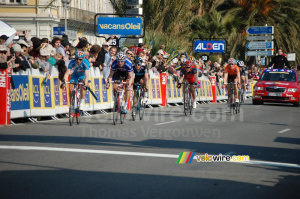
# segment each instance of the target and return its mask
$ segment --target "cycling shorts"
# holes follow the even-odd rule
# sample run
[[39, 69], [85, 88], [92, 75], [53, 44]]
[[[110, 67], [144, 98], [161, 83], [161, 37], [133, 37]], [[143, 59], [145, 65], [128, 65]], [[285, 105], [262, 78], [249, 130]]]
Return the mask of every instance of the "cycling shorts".
[[237, 79], [237, 75], [229, 75], [228, 73], [228, 83], [235, 82], [235, 79]]
[[85, 79], [85, 75], [78, 75], [74, 73], [71, 75], [70, 83], [77, 83]]

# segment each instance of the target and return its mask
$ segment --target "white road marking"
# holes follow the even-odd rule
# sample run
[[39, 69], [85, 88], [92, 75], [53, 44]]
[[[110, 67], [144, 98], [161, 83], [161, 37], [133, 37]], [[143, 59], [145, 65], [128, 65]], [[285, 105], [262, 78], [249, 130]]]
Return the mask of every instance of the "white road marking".
[[65, 148], [48, 147], [44, 147], [26, 146], [0, 146], [0, 149], [20, 150], [25, 150], [44, 151], [50, 151], [67, 152], [86, 153], [102, 154], [121, 155], [136, 156], [151, 157], [155, 157], [174, 158], [178, 158], [179, 155], [165, 154], [150, 153], [138, 152], [134, 152], [114, 151], [103, 150], [85, 149]]
[[170, 122], [158, 123], [154, 125], [160, 125], [172, 123], [177, 122], [175, 121], [168, 121]]
[[289, 128], [285, 129], [284, 129], [278, 132], [279, 133], [284, 133], [291, 130], [292, 129], [287, 129]]
[[[148, 157], [152, 157], [169, 158], [178, 159], [179, 155], [179, 154], [173, 155], [175, 154], [159, 154], [155, 153], [135, 152], [114, 151], [104, 150], [84, 149], [66, 148], [46, 147], [26, 146], [15, 146], [1, 145], [0, 149], [13, 150], [19, 150], [40, 151], [46, 151], [67, 152], [84, 153], [101, 154], [118, 155], [135, 156]], [[300, 164], [284, 163], [279, 162], [261, 161], [251, 160], [247, 162], [228, 162], [231, 163], [252, 164], [270, 166], [284, 167], [295, 168], [299, 169], [300, 168]], [[196, 159], [196, 155], [195, 157], [192, 159]]]
[[262, 107], [262, 105], [257, 105], [259, 106], [255, 106], [259, 108], [260, 107]]

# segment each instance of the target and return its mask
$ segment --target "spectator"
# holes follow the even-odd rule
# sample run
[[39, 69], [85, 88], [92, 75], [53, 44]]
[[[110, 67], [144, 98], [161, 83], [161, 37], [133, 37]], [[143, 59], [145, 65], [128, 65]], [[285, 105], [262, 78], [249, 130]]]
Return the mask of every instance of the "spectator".
[[7, 49], [4, 45], [0, 45], [0, 69], [6, 69], [8, 68], [7, 55], [8, 50]]
[[41, 44], [42, 43], [40, 39], [36, 37], [32, 37], [34, 38], [31, 38], [32, 44], [32, 48], [29, 52], [29, 54], [31, 57], [32, 55], [34, 59], [35, 59], [39, 57], [39, 52]]
[[160, 47], [159, 52], [161, 50], [163, 53], [163, 55], [167, 55], [167, 53], [165, 51], [165, 45], [164, 44], [160, 45]]
[[20, 45], [23, 51], [22, 53], [21, 53], [24, 58], [29, 65], [30, 67], [33, 63], [34, 64], [35, 61], [32, 56], [30, 56], [28, 52], [29, 52], [30, 45], [26, 42], [24, 40], [20, 39], [17, 43]]
[[143, 45], [144, 47], [143, 43], [139, 43], [138, 46], [137, 50], [136, 53], [137, 51], [136, 56], [137, 54], [140, 58], [142, 56], [139, 56], [139, 53], [142, 52], [144, 53]]
[[1, 35], [0, 38], [0, 45], [4, 45], [6, 41], [8, 38], [6, 35]]
[[90, 50], [90, 56], [89, 61], [92, 62], [94, 67], [99, 67], [100, 71], [102, 69], [99, 62], [97, 61], [98, 55], [101, 49], [102, 48], [98, 45], [96, 44], [92, 46]]
[[40, 55], [38, 59], [37, 60], [37, 61], [39, 65], [39, 69], [41, 72], [45, 72], [46, 74], [46, 78], [48, 78], [49, 79], [51, 75], [52, 70], [52, 66], [51, 65], [47, 60], [47, 59], [50, 55], [50, 53], [45, 49], [41, 49], [40, 51]]
[[104, 66], [105, 59], [105, 55], [108, 51], [108, 45], [107, 43], [103, 43], [102, 46], [102, 47], [99, 53], [98, 52], [98, 56], [96, 60], [99, 64], [99, 68], [102, 72], [102, 70]]
[[58, 70], [59, 74], [59, 80], [63, 82], [64, 80], [64, 76], [67, 70], [67, 68], [65, 64], [64, 60], [61, 60], [57, 61]]
[[206, 72], [210, 71], [211, 67], [211, 60], [208, 60], [205, 64], [204, 68], [205, 66], [204, 70], [208, 71]]
[[133, 59], [135, 56], [132, 50], [128, 49], [126, 52], [126, 55], [129, 61], [132, 62], [133, 62], [134, 59]]
[[112, 46], [109, 51], [109, 53], [108, 51], [105, 55], [105, 61], [103, 69], [103, 76], [105, 80], [108, 78], [110, 72], [110, 68], [111, 64], [114, 60], [114, 56], [116, 55], [117, 51], [117, 47], [113, 46]]
[[67, 52], [69, 49], [71, 45], [67, 39], [65, 39], [61, 41], [61, 44], [63, 45], [61, 45], [64, 51], [65, 52], [61, 54], [64, 55], [65, 55], [64, 58], [66, 64], [69, 65], [67, 64], [71, 61], [70, 60], [69, 56]]
[[14, 55], [16, 59], [15, 62], [15, 67], [14, 72], [17, 72], [21, 70], [21, 69], [25, 71], [28, 68], [30, 68], [30, 64], [27, 61], [26, 57], [21, 54], [23, 51], [20, 45], [18, 44], [14, 44], [12, 47], [13, 57]]

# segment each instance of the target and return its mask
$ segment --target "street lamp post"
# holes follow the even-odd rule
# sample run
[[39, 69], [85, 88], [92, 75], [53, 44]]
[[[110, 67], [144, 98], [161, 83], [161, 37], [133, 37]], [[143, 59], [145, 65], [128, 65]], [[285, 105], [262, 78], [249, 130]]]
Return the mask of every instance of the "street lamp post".
[[67, 10], [69, 5], [71, 1], [72, 0], [61, 0], [62, 3], [64, 8], [64, 12], [65, 26], [65, 33], [67, 36]]

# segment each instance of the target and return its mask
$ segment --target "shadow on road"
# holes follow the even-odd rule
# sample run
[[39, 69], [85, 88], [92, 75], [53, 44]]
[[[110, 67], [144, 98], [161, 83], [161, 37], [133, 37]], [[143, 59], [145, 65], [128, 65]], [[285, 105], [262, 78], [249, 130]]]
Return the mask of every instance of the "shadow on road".
[[[229, 180], [211, 179], [191, 177], [183, 177], [143, 174], [104, 172], [74, 170], [70, 169], [50, 168], [46, 171], [44, 167], [43, 170], [38, 170], [0, 171], [0, 191], [1, 199], [26, 198], [36, 199], [61, 198], [76, 198], [81, 199], [86, 198], [90, 199], [97, 198], [103, 198], [107, 199], [112, 198], [187, 198], [217, 198], [221, 199], [234, 198], [252, 199], [279, 198], [284, 198], [295, 199], [299, 197], [299, 191], [300, 181], [299, 176], [285, 175], [287, 176], [280, 176], [279, 182], [274, 186], [266, 186]], [[28, 165], [24, 164], [25, 167], [31, 166], [35, 166], [39, 167], [39, 165]], [[7, 164], [15, 164], [15, 163], [1, 162]], [[177, 165], [179, 169], [183, 165]], [[19, 167], [20, 163], [16, 163]]]

